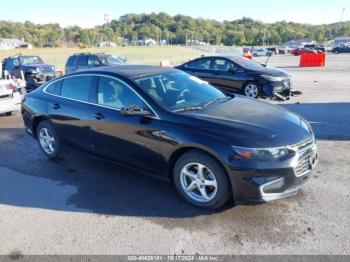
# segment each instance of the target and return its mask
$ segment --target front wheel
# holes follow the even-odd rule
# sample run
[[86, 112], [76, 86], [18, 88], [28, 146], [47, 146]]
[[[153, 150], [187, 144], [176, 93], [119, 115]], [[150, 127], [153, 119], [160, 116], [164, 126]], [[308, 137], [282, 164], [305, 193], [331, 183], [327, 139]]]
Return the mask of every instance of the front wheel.
[[254, 82], [248, 82], [248, 83], [244, 85], [243, 90], [243, 94], [248, 97], [254, 98], [258, 98], [261, 92], [261, 89], [259, 85]]
[[45, 121], [40, 122], [37, 129], [37, 133], [36, 133], [39, 145], [42, 150], [47, 157], [54, 160], [59, 158], [60, 154], [61, 144], [59, 138], [56, 133], [52, 125], [49, 121], [45, 120]]
[[198, 207], [211, 210], [217, 209], [223, 206], [228, 201], [231, 196], [230, 182], [225, 171], [218, 162], [218, 161], [206, 154], [198, 151], [191, 151], [181, 156], [175, 164], [173, 178], [177, 190], [186, 201]]

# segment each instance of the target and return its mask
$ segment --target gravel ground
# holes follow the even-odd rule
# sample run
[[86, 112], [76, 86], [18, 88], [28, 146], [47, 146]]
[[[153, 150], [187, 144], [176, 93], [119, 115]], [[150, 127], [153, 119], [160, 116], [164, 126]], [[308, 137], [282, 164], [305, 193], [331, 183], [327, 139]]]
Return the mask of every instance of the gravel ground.
[[25, 133], [20, 115], [10, 117], [0, 116], [0, 254], [198, 254], [350, 254], [350, 191], [350, 55], [329, 55], [326, 68], [297, 68], [298, 57], [272, 57], [270, 64], [284, 68], [292, 74], [295, 89], [302, 91], [303, 95], [281, 104], [300, 114], [312, 123], [319, 143], [320, 162], [315, 172], [315, 177], [297, 196], [258, 206], [228, 206], [222, 211], [211, 213], [199, 210], [182, 201], [171, 185], [144, 176], [133, 171], [106, 163], [96, 159], [69, 152], [63, 160], [55, 162], [46, 159], [39, 149], [35, 140]]

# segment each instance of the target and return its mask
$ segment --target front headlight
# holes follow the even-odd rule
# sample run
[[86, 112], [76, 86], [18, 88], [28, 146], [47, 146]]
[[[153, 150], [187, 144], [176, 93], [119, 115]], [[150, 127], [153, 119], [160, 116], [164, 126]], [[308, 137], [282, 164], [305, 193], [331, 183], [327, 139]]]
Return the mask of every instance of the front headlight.
[[267, 149], [261, 148], [250, 148], [238, 147], [232, 146], [232, 147], [239, 158], [264, 161], [277, 160], [281, 159], [289, 155], [291, 151], [287, 148], [265, 148]]
[[35, 68], [30, 71], [34, 74], [40, 73], [40, 69], [39, 68]]
[[264, 75], [260, 76], [269, 81], [276, 82], [280, 82], [284, 80], [284, 78], [282, 77], [275, 77]]

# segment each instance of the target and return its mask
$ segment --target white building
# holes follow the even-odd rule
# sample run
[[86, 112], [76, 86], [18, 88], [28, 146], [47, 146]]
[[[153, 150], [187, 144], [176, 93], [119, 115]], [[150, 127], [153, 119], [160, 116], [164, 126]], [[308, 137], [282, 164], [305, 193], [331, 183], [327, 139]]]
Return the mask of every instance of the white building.
[[153, 39], [146, 39], [145, 41], [145, 45], [149, 46], [153, 46], [157, 45], [157, 41], [156, 41]]
[[116, 43], [112, 42], [104, 41], [102, 41], [98, 43], [97, 46], [100, 47], [116, 47]]
[[350, 45], [350, 37], [336, 37], [334, 40], [334, 46], [339, 46]]
[[296, 39], [288, 41], [281, 45], [282, 48], [295, 48], [304, 47], [306, 45], [316, 44], [316, 41], [315, 41], [311, 39], [306, 38], [302, 39]]
[[19, 39], [15, 39], [1, 38], [0, 41], [0, 49], [8, 50], [13, 49], [19, 48], [32, 49], [33, 47], [31, 44], [27, 43], [24, 41]]

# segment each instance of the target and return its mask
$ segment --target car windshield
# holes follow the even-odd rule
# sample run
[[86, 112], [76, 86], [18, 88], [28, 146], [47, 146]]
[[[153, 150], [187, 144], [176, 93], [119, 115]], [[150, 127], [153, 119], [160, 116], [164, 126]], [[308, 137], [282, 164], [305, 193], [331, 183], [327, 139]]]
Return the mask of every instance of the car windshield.
[[111, 55], [98, 55], [99, 58], [102, 63], [102, 64], [107, 65], [116, 65], [125, 64], [124, 60], [120, 57]]
[[214, 87], [208, 84], [208, 83], [186, 73], [175, 71], [173, 71], [157, 75], [138, 78], [133, 79], [139, 87], [140, 87], [149, 95], [161, 106], [167, 110], [172, 111], [183, 111], [198, 110], [203, 108], [214, 102], [229, 99], [226, 95]]
[[260, 70], [264, 68], [264, 66], [259, 63], [249, 59], [241, 57], [236, 57], [231, 60], [233, 61], [240, 66], [246, 69], [251, 70]]
[[42, 64], [44, 63], [42, 59], [40, 57], [36, 56], [25, 56], [20, 58], [21, 64]]

